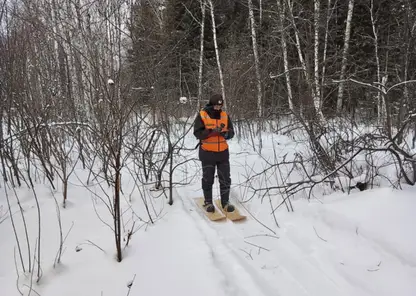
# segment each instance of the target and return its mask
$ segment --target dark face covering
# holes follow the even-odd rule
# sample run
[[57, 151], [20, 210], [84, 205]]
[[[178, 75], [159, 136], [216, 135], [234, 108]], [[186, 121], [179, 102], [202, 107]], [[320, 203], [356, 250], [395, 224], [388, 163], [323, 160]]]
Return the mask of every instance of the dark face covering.
[[213, 105], [207, 105], [205, 109], [209, 116], [213, 119], [220, 119], [221, 111], [223, 110], [219, 109], [221, 110], [215, 110]]

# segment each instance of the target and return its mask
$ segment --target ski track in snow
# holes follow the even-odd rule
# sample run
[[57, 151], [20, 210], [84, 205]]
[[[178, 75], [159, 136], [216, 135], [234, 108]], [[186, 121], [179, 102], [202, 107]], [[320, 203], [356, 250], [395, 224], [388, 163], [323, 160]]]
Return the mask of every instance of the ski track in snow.
[[[202, 217], [203, 213], [197, 213], [198, 209], [195, 204], [190, 204], [194, 201], [190, 200], [186, 201], [187, 197], [178, 195], [182, 206], [182, 210], [192, 218], [197, 228], [204, 237], [207, 244], [210, 248], [214, 264], [224, 276], [225, 289], [228, 295], [239, 296], [261, 295], [266, 296], [278, 295], [275, 290], [270, 287], [267, 282], [260, 278], [256, 272], [244, 261], [226, 241], [216, 229], [208, 224], [210, 222], [208, 218]], [[219, 227], [224, 229], [229, 221], [215, 222], [220, 223]], [[190, 209], [195, 209], [192, 213]]]
[[[336, 249], [337, 245], [321, 241], [316, 237], [308, 237], [294, 229], [286, 229], [284, 236], [284, 241], [273, 241], [271, 248], [273, 252], [272, 256], [257, 256], [251, 261], [243, 257], [242, 246], [246, 246], [244, 236], [248, 230], [258, 234], [264, 230], [251, 218], [242, 223], [234, 223], [228, 220], [217, 222], [210, 221], [194, 203], [191, 196], [184, 193], [180, 194], [176, 191], [177, 201], [181, 202], [182, 210], [190, 216], [210, 249], [214, 264], [222, 274], [224, 278], [225, 292], [229, 295], [239, 295], [243, 296], [254, 295], [289, 295], [293, 296], [336, 295], [345, 296], [350, 295], [365, 296], [374, 295], [374, 291], [365, 284], [362, 279], [349, 273], [347, 269], [343, 270], [336, 258], [323, 256], [325, 262], [319, 262], [322, 258], [318, 255], [328, 249]], [[373, 241], [374, 248], [380, 247]], [[319, 247], [320, 243], [325, 244], [324, 248]], [[267, 266], [272, 266], [268, 271]]]
[[[255, 259], [249, 262], [236, 251], [241, 251], [238, 246], [244, 244], [243, 229], [250, 229], [261, 232], [256, 222], [250, 218], [242, 223], [234, 223], [228, 220], [217, 222], [211, 222], [193, 202], [192, 197], [176, 193], [184, 210], [194, 220], [196, 226], [204, 237], [212, 252], [214, 263], [227, 279], [242, 285], [231, 284], [226, 279], [228, 295], [256, 295], [273, 296], [280, 295], [304, 296], [309, 295], [350, 295], [329, 275], [319, 268], [308, 256], [307, 252], [301, 248], [302, 244], [291, 241], [286, 242], [284, 246], [278, 247], [273, 257], [268, 255], [262, 267], [256, 265], [262, 262]], [[266, 265], [273, 266], [273, 272], [267, 272]], [[303, 279], [301, 283], [298, 278]], [[336, 280], [346, 281], [338, 278]], [[358, 294], [363, 296], [368, 294]]]

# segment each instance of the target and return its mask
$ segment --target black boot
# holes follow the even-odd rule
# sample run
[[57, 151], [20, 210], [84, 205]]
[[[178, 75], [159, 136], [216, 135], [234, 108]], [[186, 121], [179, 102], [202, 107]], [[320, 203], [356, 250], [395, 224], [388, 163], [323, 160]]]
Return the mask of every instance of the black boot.
[[213, 213], [215, 212], [215, 208], [213, 204], [208, 202], [209, 203], [205, 202], [203, 206], [207, 212]]
[[204, 208], [205, 208], [207, 212], [215, 212], [215, 208], [212, 201], [212, 190], [203, 190], [204, 198]]
[[223, 189], [221, 193], [221, 204], [224, 210], [228, 212], [233, 212], [235, 208], [231, 203], [230, 205], [229, 198], [229, 189], [227, 188], [225, 189]]
[[235, 207], [227, 201], [228, 202], [222, 203], [222, 205], [223, 209], [227, 212], [233, 212], [235, 209]]

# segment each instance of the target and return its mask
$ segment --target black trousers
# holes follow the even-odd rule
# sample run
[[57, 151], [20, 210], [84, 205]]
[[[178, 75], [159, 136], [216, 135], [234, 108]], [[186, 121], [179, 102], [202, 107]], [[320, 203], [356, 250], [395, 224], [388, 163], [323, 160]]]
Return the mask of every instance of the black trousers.
[[222, 205], [226, 204], [229, 200], [231, 180], [230, 175], [230, 163], [228, 159], [223, 161], [213, 162], [202, 162], [203, 177], [202, 178], [202, 186], [204, 197], [206, 202], [212, 202], [212, 188], [214, 183], [215, 171], [217, 170], [220, 186], [220, 192]]

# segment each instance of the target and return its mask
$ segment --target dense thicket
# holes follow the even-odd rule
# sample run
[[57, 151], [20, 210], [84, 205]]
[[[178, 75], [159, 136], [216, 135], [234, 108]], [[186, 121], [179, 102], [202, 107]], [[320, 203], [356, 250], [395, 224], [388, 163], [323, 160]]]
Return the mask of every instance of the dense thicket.
[[[326, 116], [333, 115], [336, 107], [345, 40], [345, 31], [349, 6], [349, 1], [322, 0], [310, 1], [265, 1], [254, 1], [262, 83], [263, 103], [268, 115], [288, 106], [287, 89], [284, 72], [281, 38], [286, 39], [294, 106], [299, 106], [307, 103], [314, 74], [315, 43], [314, 36], [316, 11], [313, 6], [319, 1], [318, 19], [319, 32], [318, 61], [318, 74], [321, 85], [321, 105]], [[220, 87], [214, 48], [211, 20], [209, 16], [209, 2], [198, 0], [176, 1], [166, 1], [163, 11], [147, 8], [156, 5], [155, 1], [145, 1], [134, 7], [135, 14], [143, 16], [134, 20], [132, 34], [133, 38], [132, 63], [136, 73], [143, 72], [143, 60], [153, 60], [151, 70], [163, 63], [162, 70], [153, 80], [173, 101], [181, 94], [196, 96], [198, 92], [198, 60], [200, 52], [201, 2], [205, 5], [207, 12], [205, 19], [204, 42], [203, 94], [205, 99], [211, 92], [218, 92]], [[355, 0], [352, 14], [349, 48], [346, 54], [346, 70], [345, 77], [372, 84], [385, 82], [387, 87], [403, 81], [414, 79], [415, 71], [415, 1], [389, 1]], [[249, 17], [246, 1], [213, 1], [217, 31], [217, 37], [226, 93], [231, 106], [247, 117], [256, 104], [256, 94], [254, 65]], [[377, 93], [374, 89], [346, 82], [343, 97], [342, 110], [354, 111], [362, 107], [371, 118], [377, 116]], [[415, 86], [410, 84], [397, 88], [388, 95], [392, 114], [399, 115], [399, 106], [406, 104], [406, 112], [413, 108], [413, 103], [409, 99], [414, 96]], [[283, 32], [279, 30], [279, 15], [277, 2], [281, 2], [284, 13]], [[157, 39], [153, 38], [151, 44], [144, 42], [146, 34], [164, 37]], [[300, 53], [304, 60], [308, 76], [301, 69]], [[298, 48], [296, 42], [296, 32], [299, 38]], [[143, 25], [145, 19], [153, 20]], [[136, 83], [140, 83], [144, 80], [140, 77]], [[163, 25], [157, 25], [161, 18]], [[144, 28], [141, 32], [138, 27]]]
[[[246, 1], [171, 0], [86, 2], [80, 1], [66, 2], [53, 0], [44, 2], [29, 1], [19, 4], [9, 1], [2, 1], [1, 54], [1, 90], [4, 106], [11, 106], [11, 99], [35, 96], [37, 102], [48, 100], [52, 106], [61, 106], [53, 114], [74, 117], [87, 113], [85, 105], [88, 96], [94, 96], [86, 84], [90, 83], [94, 88], [123, 67], [123, 74], [130, 80], [128, 84], [136, 90], [135, 95], [144, 103], [166, 102], [175, 105], [179, 96], [198, 99], [198, 87], [202, 88], [202, 100], [214, 92], [220, 92], [221, 86], [214, 45], [210, 7], [212, 2], [215, 19], [217, 44], [228, 107], [241, 117], [256, 116], [256, 80], [248, 5]], [[390, 1], [359, 0], [351, 1], [325, 0], [304, 1], [284, 0], [255, 0], [253, 4], [261, 80], [262, 103], [266, 116], [289, 108], [287, 78], [285, 74], [282, 38], [286, 41], [291, 94], [294, 108], [306, 108], [317, 98], [325, 116], [333, 116], [334, 112], [362, 110], [372, 118], [387, 116], [376, 90], [356, 83], [346, 82], [342, 97], [342, 109], [336, 109], [346, 41], [349, 46], [345, 54], [345, 79], [352, 79], [365, 83], [384, 83], [387, 87], [415, 78], [416, 30], [416, 3], [410, 0]], [[412, 99], [415, 93], [415, 85], [410, 83], [393, 89], [386, 97], [386, 108], [397, 121], [414, 108]], [[122, 55], [119, 64], [110, 49], [115, 46], [112, 31], [121, 30]], [[347, 18], [350, 2], [354, 3], [351, 18], [351, 31], [349, 40], [345, 39]], [[203, 61], [200, 69], [202, 10], [205, 9], [203, 40]], [[319, 92], [314, 81], [315, 77], [319, 82]], [[202, 68], [202, 82], [197, 79]], [[106, 19], [117, 20], [103, 25]]]

